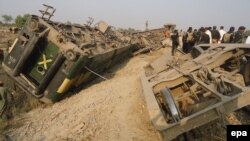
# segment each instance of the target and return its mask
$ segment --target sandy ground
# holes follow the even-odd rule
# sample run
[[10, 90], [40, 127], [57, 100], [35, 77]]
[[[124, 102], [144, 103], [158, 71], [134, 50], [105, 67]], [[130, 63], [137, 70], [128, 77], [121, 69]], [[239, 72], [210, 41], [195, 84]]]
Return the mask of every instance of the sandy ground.
[[77, 94], [71, 97], [53, 105], [45, 108], [37, 108], [21, 116], [21, 118], [15, 118], [10, 124], [10, 128], [4, 132], [13, 140], [61, 140], [73, 140], [96, 141], [155, 141], [160, 140], [159, 136], [152, 126], [149, 120], [148, 114], [142, 93], [141, 83], [139, 77], [142, 72], [143, 68], [147, 63], [168, 50], [169, 49], [162, 49], [148, 55], [141, 55], [133, 58], [120, 64], [108, 73], [104, 75], [110, 79], [93, 85]]
[[10, 46], [12, 45], [10, 44], [12, 44], [14, 40], [16, 35], [8, 32], [0, 32], [0, 49], [6, 50], [5, 49]]

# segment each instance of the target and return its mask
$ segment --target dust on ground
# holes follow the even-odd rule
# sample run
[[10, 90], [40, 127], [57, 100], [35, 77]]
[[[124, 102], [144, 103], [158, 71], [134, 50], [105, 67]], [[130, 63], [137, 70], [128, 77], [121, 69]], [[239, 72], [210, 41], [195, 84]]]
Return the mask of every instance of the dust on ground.
[[5, 132], [11, 140], [74, 140], [97, 141], [143, 141], [147, 140], [154, 141], [160, 140], [158, 133], [154, 129], [151, 124], [142, 94], [142, 90], [140, 80], [140, 75], [143, 71], [143, 67], [150, 61], [167, 51], [169, 49], [162, 49], [146, 55], [141, 55], [133, 58], [120, 64], [104, 76], [110, 77], [110, 79], [93, 85], [83, 90], [77, 94], [60, 102], [48, 107], [35, 109], [11, 121]]

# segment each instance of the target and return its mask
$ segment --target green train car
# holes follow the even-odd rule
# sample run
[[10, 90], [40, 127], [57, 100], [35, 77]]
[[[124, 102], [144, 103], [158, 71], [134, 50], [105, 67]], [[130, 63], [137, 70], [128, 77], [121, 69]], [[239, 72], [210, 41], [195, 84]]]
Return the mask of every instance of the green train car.
[[130, 43], [120, 38], [120, 34], [114, 31], [104, 22], [100, 22], [95, 28], [88, 25], [66, 24], [50, 21], [50, 16], [48, 19], [32, 15], [27, 21], [24, 26], [20, 31], [12, 46], [10, 47], [2, 65], [4, 69], [10, 77], [10, 78], [14, 80], [19, 87], [26, 92], [44, 101], [50, 101], [55, 102], [61, 99], [65, 93], [66, 93], [73, 87], [78, 87], [85, 83], [89, 82], [94, 76], [104, 71], [131, 54], [132, 46]]

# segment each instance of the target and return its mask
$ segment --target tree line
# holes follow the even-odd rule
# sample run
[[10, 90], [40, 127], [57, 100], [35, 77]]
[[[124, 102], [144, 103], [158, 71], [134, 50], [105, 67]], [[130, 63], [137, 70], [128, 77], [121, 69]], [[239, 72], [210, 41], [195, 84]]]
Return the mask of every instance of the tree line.
[[[2, 20], [4, 21], [0, 21], [0, 25], [13, 25], [19, 27], [17, 28], [21, 28], [25, 23], [27, 19], [30, 15], [29, 14], [19, 15], [14, 19], [13, 19], [13, 17], [10, 15], [5, 14], [3, 15], [2, 16]], [[14, 20], [14, 24], [13, 21], [13, 20]]]

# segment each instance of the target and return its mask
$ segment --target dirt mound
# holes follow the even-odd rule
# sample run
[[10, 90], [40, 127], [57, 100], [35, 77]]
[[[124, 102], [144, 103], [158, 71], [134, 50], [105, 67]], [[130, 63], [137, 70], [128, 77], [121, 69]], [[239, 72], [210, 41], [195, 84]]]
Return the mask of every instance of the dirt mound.
[[162, 54], [169, 49], [162, 49], [148, 55], [142, 55], [135, 57], [124, 63], [122, 63], [105, 75], [107, 77], [112, 76], [112, 79], [95, 84], [75, 95], [51, 106], [44, 108], [35, 109], [19, 118], [14, 119], [9, 126], [10, 128], [4, 133], [14, 140], [71, 140], [112, 141], [135, 141], [150, 140], [155, 141], [160, 140], [159, 136], [150, 123], [143, 96], [139, 76], [147, 62]]

